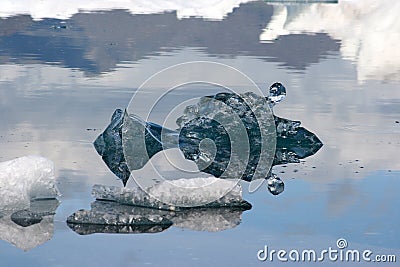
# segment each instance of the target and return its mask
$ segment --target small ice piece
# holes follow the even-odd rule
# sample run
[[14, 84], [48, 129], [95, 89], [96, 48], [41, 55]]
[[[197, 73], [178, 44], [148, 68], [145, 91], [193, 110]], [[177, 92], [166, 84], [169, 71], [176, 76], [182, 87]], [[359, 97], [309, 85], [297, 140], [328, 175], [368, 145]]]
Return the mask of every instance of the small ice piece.
[[272, 84], [269, 89], [269, 94], [268, 99], [270, 103], [270, 107], [271, 105], [272, 107], [277, 104], [281, 101], [286, 97], [286, 89], [281, 83], [275, 82], [277, 83]]
[[53, 162], [43, 157], [37, 156], [26, 156], [0, 163], [0, 210], [6, 211], [9, 210], [19, 210], [29, 208], [30, 200], [56, 198], [59, 194], [58, 190], [55, 183], [54, 166]]
[[272, 172], [270, 176], [267, 180], [268, 188], [269, 192], [273, 194], [273, 195], [277, 195], [283, 192], [284, 190], [284, 182], [277, 176], [273, 173]]
[[91, 204], [91, 211], [80, 210], [68, 217], [67, 222], [68, 226], [74, 231], [82, 235], [86, 235], [96, 233], [127, 233], [131, 234], [146, 233], [154, 233], [161, 232], [170, 227], [173, 223], [165, 215], [169, 213], [169, 211], [164, 211], [120, 204], [115, 202], [105, 201], [99, 201], [97, 200]]
[[92, 195], [98, 200], [105, 200], [117, 202], [121, 204], [126, 204], [166, 210], [176, 210], [180, 208], [205, 207], [236, 207], [251, 208], [250, 204], [242, 199], [242, 189], [236, 180], [220, 179], [213, 177], [203, 178], [181, 179], [165, 181], [146, 189], [146, 192], [139, 188], [123, 188], [114, 186], [94, 185], [92, 191]]

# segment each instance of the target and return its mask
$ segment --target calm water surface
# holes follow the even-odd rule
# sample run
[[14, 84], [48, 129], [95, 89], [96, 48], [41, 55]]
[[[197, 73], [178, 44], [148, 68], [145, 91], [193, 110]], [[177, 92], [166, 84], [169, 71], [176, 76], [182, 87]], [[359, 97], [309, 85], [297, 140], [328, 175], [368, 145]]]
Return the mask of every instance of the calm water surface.
[[[195, 17], [188, 17], [179, 12], [158, 10], [135, 13], [127, 7], [66, 15], [62, 18], [41, 18], [18, 14], [0, 19], [0, 162], [25, 155], [38, 154], [53, 160], [56, 167], [58, 187], [62, 195], [53, 221], [36, 230], [30, 231], [0, 220], [0, 266], [227, 266], [269, 265], [273, 263], [257, 261], [257, 252], [266, 245], [272, 250], [313, 249], [317, 251], [336, 247], [336, 239], [346, 238], [349, 249], [371, 250], [375, 254], [394, 254], [400, 260], [399, 206], [400, 172], [399, 150], [400, 146], [400, 56], [397, 45], [400, 40], [399, 5], [386, 0], [378, 4], [368, 1], [344, 1], [339, 4], [318, 5], [272, 5], [257, 1], [242, 4], [225, 12], [215, 7], [216, 16], [199, 14]], [[303, 126], [315, 133], [325, 144], [317, 154], [300, 163], [274, 167], [274, 171], [285, 181], [285, 192], [278, 196], [270, 195], [264, 184], [256, 193], [246, 193], [248, 184], [243, 183], [244, 198], [254, 206], [251, 210], [243, 212], [240, 225], [217, 232], [192, 230], [182, 224], [154, 234], [97, 234], [82, 236], [72, 231], [65, 223], [67, 216], [80, 209], [89, 209], [93, 200], [90, 194], [93, 184], [120, 185], [120, 181], [109, 171], [94, 149], [92, 142], [107, 125], [114, 109], [127, 107], [134, 92], [147, 78], [166, 67], [193, 60], [206, 60], [227, 64], [245, 73], [264, 89], [276, 80], [282, 82], [288, 90], [287, 98], [274, 109], [275, 115], [303, 122]], [[350, 266], [363, 264], [327, 261], [323, 264]], [[169, 109], [167, 105], [155, 112], [155, 120]], [[241, 87], [232, 76], [230, 87]], [[305, 263], [279, 263], [276, 259], [273, 264], [309, 265]], [[396, 262], [376, 265], [396, 266]], [[188, 91], [188, 96], [200, 93]], [[44, 238], [39, 236], [49, 232], [49, 236]]]

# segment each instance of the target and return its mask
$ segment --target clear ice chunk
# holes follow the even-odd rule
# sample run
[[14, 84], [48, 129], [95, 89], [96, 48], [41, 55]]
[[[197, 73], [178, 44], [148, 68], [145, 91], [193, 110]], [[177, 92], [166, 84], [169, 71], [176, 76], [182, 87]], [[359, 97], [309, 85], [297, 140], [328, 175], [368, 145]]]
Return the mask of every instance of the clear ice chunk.
[[58, 190], [55, 183], [54, 166], [53, 162], [45, 158], [38, 156], [25, 156], [16, 159], [0, 163], [0, 210], [6, 211], [9, 210], [19, 210], [29, 208], [31, 200], [42, 199], [56, 198], [59, 194]]
[[267, 187], [270, 193], [274, 194], [272, 195], [277, 195], [283, 192], [284, 190], [284, 183], [278, 176], [273, 173], [272, 172], [267, 180]]
[[[181, 179], [163, 182], [146, 189], [146, 192], [139, 188], [123, 188], [114, 186], [94, 185], [92, 191], [92, 195], [98, 200], [104, 200], [117, 202], [121, 204], [133, 205], [158, 209], [167, 210], [175, 210], [187, 207], [251, 207], [250, 204], [242, 199], [242, 189], [236, 180], [219, 179], [212, 177], [207, 178], [203, 178]], [[176, 205], [165, 204], [167, 203], [175, 203]], [[227, 188], [233, 189], [228, 191]]]
[[269, 89], [268, 101], [269, 101], [271, 107], [272, 107], [277, 104], [281, 101], [286, 97], [286, 88], [280, 83], [275, 83], [271, 85]]

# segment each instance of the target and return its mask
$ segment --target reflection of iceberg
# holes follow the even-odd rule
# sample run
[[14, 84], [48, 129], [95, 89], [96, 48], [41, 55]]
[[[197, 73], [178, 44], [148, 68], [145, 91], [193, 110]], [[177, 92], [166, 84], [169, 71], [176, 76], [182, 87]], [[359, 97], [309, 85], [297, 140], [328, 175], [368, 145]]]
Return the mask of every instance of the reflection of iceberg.
[[369, 0], [357, 1], [343, 0], [337, 5], [333, 5], [315, 4], [307, 6], [277, 6], [274, 10], [274, 14], [272, 20], [260, 36], [260, 41], [271, 41], [281, 35], [305, 33], [327, 33], [334, 39], [341, 40], [341, 52], [343, 57], [351, 60], [357, 63], [357, 75], [360, 82], [368, 79], [387, 80], [400, 80], [400, 51], [397, 47], [400, 40], [400, 20], [398, 15], [400, 11], [400, 2], [387, 0], [379, 1]]
[[235, 0], [221, 1], [217, 0], [195, 1], [165, 1], [161, 0], [151, 1], [135, 0], [121, 1], [117, 0], [111, 1], [70, 1], [64, 2], [61, 6], [57, 0], [43, 2], [31, 0], [24, 0], [14, 4], [6, 5], [3, 3], [0, 13], [0, 17], [6, 17], [19, 14], [30, 14], [34, 19], [51, 18], [66, 19], [81, 11], [94, 11], [114, 9], [123, 9], [128, 10], [133, 14], [151, 14], [172, 11], [177, 11], [177, 18], [196, 17], [201, 17], [209, 19], [222, 19], [227, 13], [232, 12], [233, 8], [238, 7], [240, 3], [250, 2], [247, 0]]
[[16, 246], [17, 247], [26, 251], [46, 242], [51, 239], [54, 231], [54, 215], [59, 203], [57, 199], [39, 200], [30, 202], [30, 208], [21, 210], [3, 212], [2, 216], [0, 216], [0, 239], [4, 240]]
[[197, 231], [208, 231], [212, 232], [221, 231], [232, 228], [240, 224], [242, 212], [250, 208], [250, 204], [246, 207], [222, 207], [218, 208], [208, 207], [172, 210], [164, 210], [128, 205], [123, 205], [120, 203], [97, 200], [91, 204], [91, 211], [81, 210], [76, 212], [67, 218], [67, 222], [70, 228], [80, 234], [105, 233], [154, 233], [163, 231], [172, 225], [177, 227], [189, 229]]
[[53, 231], [53, 218], [57, 207], [59, 203], [55, 198], [59, 194], [55, 184], [54, 167], [52, 162], [45, 158], [37, 156], [27, 156], [0, 163], [0, 238], [7, 241], [24, 250], [29, 250], [47, 241], [52, 237]]

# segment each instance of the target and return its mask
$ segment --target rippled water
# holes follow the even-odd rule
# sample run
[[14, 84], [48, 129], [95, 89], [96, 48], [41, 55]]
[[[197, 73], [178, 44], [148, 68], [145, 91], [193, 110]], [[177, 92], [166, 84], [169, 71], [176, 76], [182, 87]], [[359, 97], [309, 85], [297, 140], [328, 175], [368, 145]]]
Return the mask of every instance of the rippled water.
[[[54, 217], [54, 225], [49, 223], [31, 230], [13, 224], [0, 215], [0, 239], [9, 241], [0, 241], [0, 266], [108, 266], [112, 264], [130, 266], [239, 266], [273, 264], [257, 261], [257, 252], [266, 245], [271, 249], [325, 249], [336, 246], [336, 239], [345, 238], [350, 249], [370, 249], [376, 254], [395, 254], [399, 262], [400, 250], [399, 213], [400, 163], [398, 153], [400, 145], [400, 56], [397, 45], [400, 40], [399, 4], [388, 1], [342, 1], [338, 4], [273, 5], [253, 0], [239, 5], [227, 3], [223, 6], [205, 9], [187, 6], [157, 7], [140, 10], [125, 6], [79, 7], [86, 10], [103, 9], [96, 12], [66, 12], [60, 9], [52, 19], [45, 11], [42, 16], [33, 5], [29, 5], [31, 15], [15, 14], [5, 7], [0, 20], [0, 162], [25, 155], [38, 154], [54, 161], [59, 189], [62, 195]], [[109, 171], [91, 144], [107, 125], [114, 110], [127, 107], [134, 92], [147, 78], [166, 67], [193, 60], [208, 60], [231, 65], [246, 74], [265, 90], [275, 81], [281, 81], [287, 88], [287, 98], [274, 108], [275, 115], [301, 121], [303, 126], [313, 131], [325, 143], [319, 152], [300, 163], [273, 167], [275, 172], [285, 181], [285, 191], [277, 197], [269, 194], [265, 184], [253, 194], [244, 191], [244, 198], [254, 207], [228, 221], [219, 230], [190, 224], [191, 216], [184, 217], [179, 223], [159, 233], [78, 235], [67, 226], [66, 218], [78, 209], [90, 209], [90, 192], [93, 184], [120, 185], [120, 181]], [[175, 104], [167, 101], [158, 107], [153, 114], [155, 122]], [[204, 216], [204, 220], [219, 226], [223, 214]], [[208, 95], [208, 90], [184, 92], [190, 96]], [[236, 77], [230, 77], [231, 87], [241, 87]], [[333, 266], [358, 264], [325, 261]], [[182, 92], [177, 92], [169, 101], [180, 99]], [[157, 93], [160, 87], [149, 88], [149, 94]], [[173, 177], [174, 169], [164, 168], [165, 172]]]

